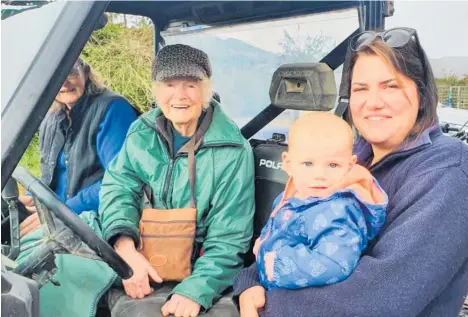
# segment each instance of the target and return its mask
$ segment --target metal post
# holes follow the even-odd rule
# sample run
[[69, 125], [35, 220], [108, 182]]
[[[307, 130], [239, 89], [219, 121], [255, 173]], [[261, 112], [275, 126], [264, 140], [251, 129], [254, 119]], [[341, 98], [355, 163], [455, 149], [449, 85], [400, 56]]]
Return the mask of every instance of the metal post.
[[453, 107], [453, 97], [452, 86], [449, 87], [448, 100], [448, 105], [451, 107]]
[[[363, 9], [365, 10], [364, 14], [365, 22], [364, 29], [367, 30], [383, 31], [385, 28], [385, 16], [388, 11], [388, 1], [378, 1], [368, 0], [363, 2], [364, 6], [361, 7], [361, 11]], [[393, 11], [392, 14], [393, 16]]]
[[457, 109], [461, 108], [460, 107], [461, 92], [461, 88], [459, 85], [457, 88]]

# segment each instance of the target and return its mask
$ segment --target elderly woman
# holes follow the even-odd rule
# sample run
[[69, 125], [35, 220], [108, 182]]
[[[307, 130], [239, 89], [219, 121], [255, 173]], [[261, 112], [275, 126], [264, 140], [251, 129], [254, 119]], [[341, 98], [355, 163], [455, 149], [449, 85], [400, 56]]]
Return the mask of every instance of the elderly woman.
[[343, 282], [318, 288], [307, 288], [299, 290], [277, 289], [266, 292], [259, 284], [255, 264], [245, 269], [237, 276], [234, 287], [240, 298], [241, 316], [269, 316], [321, 317], [326, 316], [400, 316], [413, 317], [434, 316], [457, 317], [468, 291], [468, 182], [468, 146], [460, 141], [442, 134], [436, 115], [437, 95], [435, 80], [427, 58], [420, 44], [415, 29], [397, 28], [382, 33], [365, 32], [356, 36], [351, 42], [347, 83], [350, 95], [350, 111], [353, 124], [361, 135], [354, 149], [360, 163], [369, 168], [389, 197], [387, 221], [374, 243], [370, 245], [351, 276]]
[[[227, 288], [232, 285], [233, 279], [242, 267], [243, 256], [248, 250], [250, 243], [254, 210], [254, 163], [251, 148], [234, 122], [226, 116], [217, 102], [212, 100], [211, 67], [207, 56], [204, 52], [186, 45], [169, 45], [159, 51], [153, 69], [153, 93], [159, 107], [144, 115], [132, 125], [119, 155], [108, 167], [102, 183], [100, 213], [104, 239], [110, 243], [133, 270], [133, 277], [123, 281], [124, 290], [111, 289], [108, 302], [113, 316], [169, 316], [197, 316], [201, 309], [208, 310]], [[149, 281], [160, 283], [167, 281], [180, 281], [172, 290], [172, 295], [166, 304], [158, 289], [154, 292]], [[169, 226], [173, 223], [195, 223], [193, 233], [182, 233]], [[153, 208], [143, 211], [143, 217], [149, 216], [147, 221], [142, 220], [141, 202], [145, 186]], [[187, 271], [185, 267], [187, 263], [192, 266], [186, 275], [169, 276], [166, 271], [166, 262], [175, 271]], [[184, 247], [173, 246], [177, 237], [186, 238]], [[150, 243], [158, 243], [157, 238], [160, 244], [151, 255], [151, 250], [146, 251]], [[166, 227], [170, 234], [150, 232]], [[195, 209], [192, 220], [188, 214]]]
[[[54, 191], [61, 200], [76, 214], [80, 214], [84, 211], [97, 211], [99, 204], [99, 192], [105, 169], [109, 163], [119, 152], [131, 123], [136, 119], [137, 112], [124, 97], [106, 88], [98, 76], [82, 58], [78, 58], [59, 91], [51, 108], [40, 126], [39, 135], [41, 162], [41, 180]], [[32, 196], [24, 195], [19, 198], [32, 215], [22, 222], [20, 227], [22, 237], [40, 226]]]

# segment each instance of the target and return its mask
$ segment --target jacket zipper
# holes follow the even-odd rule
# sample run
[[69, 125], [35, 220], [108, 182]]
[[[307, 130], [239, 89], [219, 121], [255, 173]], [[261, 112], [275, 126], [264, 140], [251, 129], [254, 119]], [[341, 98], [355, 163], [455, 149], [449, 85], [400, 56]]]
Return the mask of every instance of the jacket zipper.
[[65, 133], [65, 143], [63, 147], [65, 162], [66, 171], [67, 177], [67, 182], [66, 186], [65, 199], [67, 200], [72, 197], [70, 191], [70, 185], [69, 187], [70, 181], [71, 172], [69, 163], [70, 163], [68, 158], [69, 150], [71, 146], [67, 146], [68, 142], [67, 142], [71, 132], [69, 131], [72, 131], [71, 126], [72, 125], [69, 125]]
[[171, 158], [170, 161], [169, 168], [167, 173], [166, 176], [163, 190], [162, 201], [166, 209], [167, 209], [169, 204], [168, 203], [166, 200], [167, 200], [168, 189], [170, 181], [172, 174], [175, 158]]

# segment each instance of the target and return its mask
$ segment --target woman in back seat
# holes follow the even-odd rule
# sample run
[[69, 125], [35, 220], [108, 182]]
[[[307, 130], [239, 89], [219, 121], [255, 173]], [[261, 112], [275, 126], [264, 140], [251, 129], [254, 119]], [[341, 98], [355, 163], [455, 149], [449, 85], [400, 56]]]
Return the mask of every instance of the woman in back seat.
[[321, 287], [296, 290], [276, 289], [267, 292], [260, 286], [255, 263], [237, 276], [234, 287], [239, 298], [242, 317], [268, 316], [322, 317], [329, 316], [351, 317], [396, 316], [418, 317], [433, 316], [457, 317], [468, 291], [468, 211], [468, 146], [460, 141], [442, 134], [436, 112], [438, 102], [436, 85], [429, 62], [420, 44], [415, 30], [407, 28], [396, 28], [381, 34], [366, 31], [352, 39], [348, 56], [350, 63], [347, 72], [350, 97], [350, 110], [353, 123], [361, 136], [354, 147], [359, 163], [369, 168], [389, 197], [386, 223], [374, 242], [368, 247], [351, 276], [342, 282]]
[[[251, 147], [234, 122], [226, 116], [217, 102], [212, 100], [211, 67], [206, 53], [187, 45], [168, 45], [157, 54], [153, 70], [153, 93], [159, 107], [143, 115], [131, 127], [121, 152], [109, 166], [104, 177], [101, 192], [100, 216], [104, 238], [110, 243], [133, 270], [133, 277], [123, 281], [124, 289], [111, 289], [107, 298], [113, 316], [197, 316], [201, 309], [210, 309], [213, 304], [232, 283], [235, 276], [243, 266], [242, 255], [248, 251], [250, 243], [254, 210], [254, 165]], [[150, 281], [159, 283], [169, 281], [181, 282], [170, 290], [165, 283], [155, 291], [150, 287]], [[151, 206], [141, 211], [140, 202], [145, 188]], [[172, 294], [170, 300], [166, 303], [167, 294]], [[212, 315], [218, 316], [214, 307]]]
[[[41, 161], [41, 180], [54, 191], [59, 198], [76, 214], [80, 214], [85, 211], [92, 211], [97, 212], [99, 204], [99, 193], [101, 182], [105, 169], [109, 163], [119, 152], [131, 123], [137, 118], [137, 110], [122, 96], [105, 87], [99, 77], [85, 60], [80, 57], [74, 64], [40, 127], [39, 134]], [[22, 195], [19, 199], [32, 215], [22, 222], [20, 226], [22, 236], [36, 230], [40, 224], [33, 197], [29, 195]]]

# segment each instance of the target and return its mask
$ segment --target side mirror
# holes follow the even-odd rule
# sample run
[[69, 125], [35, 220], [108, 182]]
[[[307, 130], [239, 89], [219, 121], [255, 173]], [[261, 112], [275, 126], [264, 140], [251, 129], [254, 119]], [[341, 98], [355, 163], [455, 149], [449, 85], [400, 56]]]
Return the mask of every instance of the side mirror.
[[98, 21], [96, 27], [95, 25], [95, 30], [99, 30], [105, 27], [108, 21], [108, 18], [106, 14], [102, 14]]
[[337, 96], [337, 89], [333, 71], [326, 63], [309, 63], [305, 64], [286, 64], [277, 69], [273, 75], [269, 93], [270, 95], [271, 104], [279, 108], [290, 109], [305, 111], [328, 111], [334, 108]]

